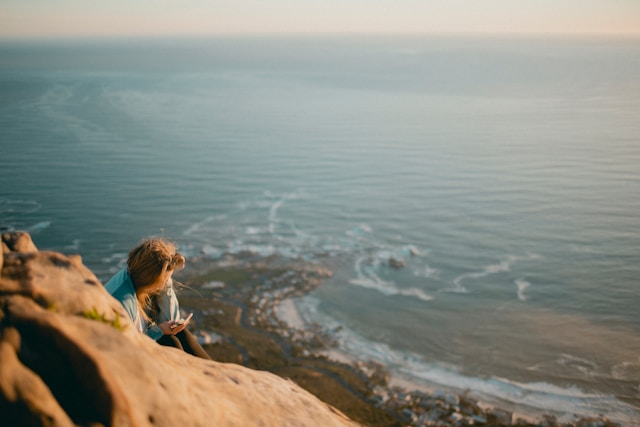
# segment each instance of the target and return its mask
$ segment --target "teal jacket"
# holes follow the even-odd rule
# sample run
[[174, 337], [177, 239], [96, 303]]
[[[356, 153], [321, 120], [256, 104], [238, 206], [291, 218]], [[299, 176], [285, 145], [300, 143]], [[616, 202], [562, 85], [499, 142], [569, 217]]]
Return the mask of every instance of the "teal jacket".
[[136, 297], [135, 290], [133, 283], [127, 269], [123, 269], [112, 277], [105, 285], [105, 289], [122, 304], [131, 320], [139, 331], [144, 333], [148, 336], [156, 341], [163, 336], [163, 331], [154, 323], [150, 323], [143, 331], [143, 320], [140, 316], [138, 302]]

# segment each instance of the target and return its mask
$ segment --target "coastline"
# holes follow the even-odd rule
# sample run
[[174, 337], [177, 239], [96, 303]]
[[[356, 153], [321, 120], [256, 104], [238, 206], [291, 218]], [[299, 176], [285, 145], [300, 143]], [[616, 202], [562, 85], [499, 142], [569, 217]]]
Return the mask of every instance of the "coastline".
[[333, 331], [327, 330], [325, 325], [309, 324], [301, 317], [294, 300], [307, 295], [333, 273], [317, 263], [272, 256], [265, 257], [247, 252], [236, 255], [227, 254], [214, 260], [200, 257], [190, 259], [187, 268], [176, 277], [185, 285], [179, 296], [183, 310], [195, 312], [195, 332], [214, 360], [240, 364], [254, 369], [265, 370], [290, 379], [355, 420], [367, 426], [421, 426], [432, 425], [453, 426], [476, 425], [505, 426], [621, 426], [602, 417], [575, 417], [571, 420], [559, 419], [549, 414], [531, 415], [502, 408], [510, 406], [483, 402], [474, 397], [473, 389], [459, 394], [443, 389], [421, 387], [409, 380], [393, 376], [378, 362], [356, 361], [337, 349]]

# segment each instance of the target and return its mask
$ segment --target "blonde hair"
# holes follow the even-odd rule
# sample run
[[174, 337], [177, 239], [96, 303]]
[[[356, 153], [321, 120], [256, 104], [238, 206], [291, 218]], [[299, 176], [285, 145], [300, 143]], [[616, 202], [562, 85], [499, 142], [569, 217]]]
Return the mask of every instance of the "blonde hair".
[[[149, 304], [150, 292], [153, 290], [149, 288], [160, 276], [167, 272], [184, 267], [185, 263], [185, 259], [183, 255], [177, 252], [176, 245], [162, 238], [149, 238], [144, 240], [130, 251], [127, 262], [128, 272], [135, 288], [138, 301], [143, 308], [147, 308]], [[149, 320], [144, 309], [142, 311], [145, 318]]]

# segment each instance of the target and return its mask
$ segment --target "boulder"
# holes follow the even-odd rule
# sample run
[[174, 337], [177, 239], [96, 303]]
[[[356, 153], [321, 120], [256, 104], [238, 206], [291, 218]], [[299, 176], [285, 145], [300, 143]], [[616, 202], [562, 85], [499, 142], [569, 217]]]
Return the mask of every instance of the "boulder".
[[29, 234], [25, 232], [6, 232], [1, 235], [0, 244], [0, 272], [2, 269], [4, 253], [17, 252], [27, 253], [30, 252], [37, 252], [37, 249]]
[[92, 272], [83, 265], [79, 257], [69, 257], [53, 252], [38, 252], [27, 234], [1, 236], [9, 251], [5, 253], [0, 278], [0, 411], [3, 425], [54, 426], [265, 426], [356, 426], [353, 421], [292, 382], [269, 373], [197, 358], [175, 348], [163, 347], [136, 331], [119, 302], [112, 298]]
[[26, 232], [15, 231], [17, 232], [12, 232], [2, 234], [3, 251], [10, 251], [24, 253], [35, 252], [39, 251], [32, 240], [30, 235]]
[[388, 262], [389, 266], [395, 269], [400, 269], [404, 268], [406, 264], [405, 263], [403, 260], [395, 258], [396, 257], [390, 257], [388, 260]]

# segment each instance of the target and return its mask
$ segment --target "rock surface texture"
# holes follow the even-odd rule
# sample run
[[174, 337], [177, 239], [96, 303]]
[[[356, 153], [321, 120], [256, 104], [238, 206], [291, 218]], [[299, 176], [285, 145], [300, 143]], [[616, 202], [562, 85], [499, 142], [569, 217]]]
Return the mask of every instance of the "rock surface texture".
[[331, 426], [353, 426], [357, 425], [341, 413], [293, 383], [269, 373], [249, 369], [233, 364], [224, 364], [196, 358], [176, 349], [161, 346], [135, 330], [120, 304], [107, 293], [93, 273], [83, 265], [79, 256], [70, 257], [54, 252], [38, 251], [28, 234], [15, 232], [3, 234], [0, 264], [0, 424], [10, 426]]

